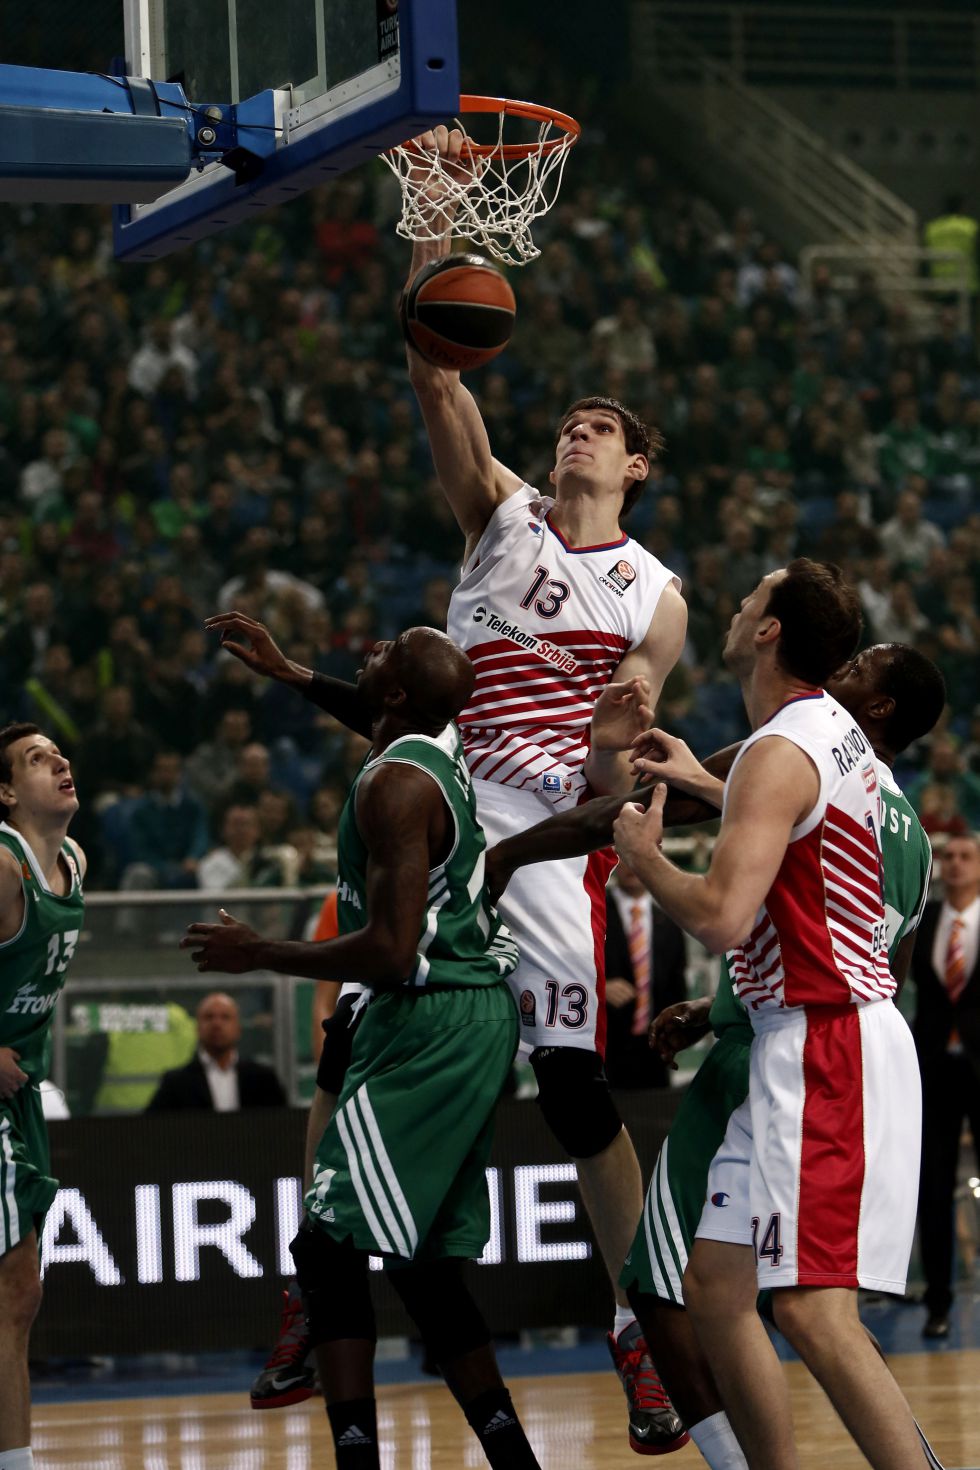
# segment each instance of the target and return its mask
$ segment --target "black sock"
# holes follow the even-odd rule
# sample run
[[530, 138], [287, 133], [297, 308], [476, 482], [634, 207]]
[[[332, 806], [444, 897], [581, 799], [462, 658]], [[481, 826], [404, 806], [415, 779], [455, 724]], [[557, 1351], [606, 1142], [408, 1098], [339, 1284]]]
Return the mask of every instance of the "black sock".
[[466, 1417], [481, 1445], [492, 1470], [541, 1470], [514, 1410], [510, 1395], [505, 1387], [486, 1391], [463, 1406]]
[[337, 1470], [380, 1470], [376, 1415], [376, 1400], [372, 1397], [337, 1402], [326, 1406], [335, 1446]]

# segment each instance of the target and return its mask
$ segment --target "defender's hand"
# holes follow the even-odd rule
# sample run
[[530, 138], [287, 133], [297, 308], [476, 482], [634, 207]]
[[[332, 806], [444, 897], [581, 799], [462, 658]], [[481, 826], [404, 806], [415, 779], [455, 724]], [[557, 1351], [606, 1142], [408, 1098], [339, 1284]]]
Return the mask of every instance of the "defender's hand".
[[292, 672], [293, 666], [279, 648], [264, 624], [241, 613], [234, 611], [206, 619], [204, 627], [209, 631], [218, 631], [221, 636], [221, 646], [257, 673], [266, 677], [282, 679]]
[[235, 974], [245, 973], [257, 967], [256, 951], [261, 937], [247, 926], [233, 919], [224, 909], [219, 909], [220, 924], [191, 924], [180, 944], [180, 948], [192, 950], [191, 958], [200, 972], [211, 971]]
[[694, 1044], [705, 1036], [710, 1028], [708, 1018], [711, 1006], [711, 998], [706, 997], [693, 1001], [684, 1001], [666, 1008], [655, 1017], [649, 1028], [649, 1045], [671, 1069], [677, 1070], [675, 1057], [678, 1052]]

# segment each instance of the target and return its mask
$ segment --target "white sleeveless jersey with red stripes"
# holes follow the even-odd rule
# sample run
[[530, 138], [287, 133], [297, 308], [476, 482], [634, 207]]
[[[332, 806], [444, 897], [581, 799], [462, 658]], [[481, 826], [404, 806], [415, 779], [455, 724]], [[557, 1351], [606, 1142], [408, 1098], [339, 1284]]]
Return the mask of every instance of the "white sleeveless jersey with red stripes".
[[535, 792], [548, 802], [564, 804], [578, 799], [586, 785], [582, 770], [588, 751], [589, 726], [595, 701], [625, 655], [645, 638], [664, 587], [680, 580], [628, 535], [599, 546], [571, 548], [548, 519], [555, 501], [526, 484], [497, 508], [464, 568], [449, 605], [448, 633], [468, 654], [476, 669], [475, 691], [458, 720], [470, 771], [476, 777]]
[[745, 742], [733, 766], [729, 782], [751, 744], [778, 735], [800, 747], [814, 763], [820, 778], [819, 797], [807, 819], [793, 830], [783, 862], [748, 937], [727, 955], [735, 987], [750, 1012], [807, 1005], [842, 1005], [890, 998], [897, 988], [889, 970], [881, 852], [880, 783], [875, 756], [852, 715], [823, 690], [789, 701]]

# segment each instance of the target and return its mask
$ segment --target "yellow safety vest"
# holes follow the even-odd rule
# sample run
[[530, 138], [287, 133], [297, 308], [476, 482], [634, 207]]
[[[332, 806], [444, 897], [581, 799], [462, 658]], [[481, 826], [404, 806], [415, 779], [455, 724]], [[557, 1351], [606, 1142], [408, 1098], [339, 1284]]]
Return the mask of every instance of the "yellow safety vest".
[[[951, 215], [939, 217], [927, 223], [924, 233], [925, 244], [928, 248], [961, 255], [966, 261], [968, 288], [971, 293], [976, 293], [980, 287], [977, 263], [977, 237], [980, 224], [976, 219], [966, 216]], [[930, 273], [933, 279], [955, 281], [959, 274], [959, 263], [953, 260], [930, 261]]]
[[171, 1002], [162, 1006], [125, 1004], [114, 1007], [121, 1014], [118, 1027], [102, 1026], [108, 1035], [108, 1049], [102, 1081], [94, 1103], [94, 1111], [99, 1115], [142, 1111], [154, 1093], [165, 1070], [184, 1065], [193, 1055], [197, 1038], [196, 1023], [183, 1007]]

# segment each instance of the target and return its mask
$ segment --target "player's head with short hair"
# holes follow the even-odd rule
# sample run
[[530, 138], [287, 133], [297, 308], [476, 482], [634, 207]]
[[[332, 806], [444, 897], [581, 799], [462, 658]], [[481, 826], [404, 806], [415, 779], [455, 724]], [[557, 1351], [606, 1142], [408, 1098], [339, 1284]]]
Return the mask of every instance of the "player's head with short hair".
[[841, 569], [834, 564], [817, 562], [807, 558], [797, 558], [786, 567], [784, 576], [775, 578], [769, 592], [767, 612], [781, 623], [776, 658], [784, 671], [810, 684], [821, 686], [855, 650], [861, 633], [862, 617], [860, 600], [856, 588], [847, 582]]
[[872, 645], [853, 658], [827, 682], [828, 691], [857, 717], [866, 734], [886, 747], [890, 758], [899, 755], [914, 741], [929, 733], [939, 720], [946, 703], [946, 686], [942, 675], [934, 663], [916, 649], [898, 642]]
[[445, 633], [427, 626], [408, 629], [393, 640], [378, 643], [369, 655], [359, 679], [359, 688], [370, 709], [379, 716], [391, 712], [408, 728], [426, 732], [440, 729], [458, 716], [468, 701], [475, 682], [475, 671], [469, 658]]
[[784, 568], [767, 575], [746, 599], [733, 619], [724, 648], [724, 658], [729, 667], [741, 677], [751, 673], [760, 654], [771, 648], [777, 666], [784, 674], [814, 687], [820, 687], [852, 656], [861, 632], [861, 605], [856, 589], [847, 583], [839, 566], [798, 557]]
[[561, 441], [573, 420], [581, 420], [592, 414], [614, 418], [620, 425], [626, 456], [632, 459], [638, 456], [647, 462], [640, 475], [634, 470], [624, 476], [624, 497], [619, 516], [627, 515], [639, 497], [649, 472], [649, 466], [664, 449], [664, 440], [660, 431], [645, 422], [617, 399], [601, 395], [581, 398], [570, 405], [563, 415], [558, 427], [558, 459], [561, 459]]
[[69, 763], [49, 738], [42, 733], [37, 725], [27, 722], [14, 722], [0, 729], [0, 820], [17, 823], [25, 817], [68, 819], [77, 811], [79, 803], [71, 780]]

